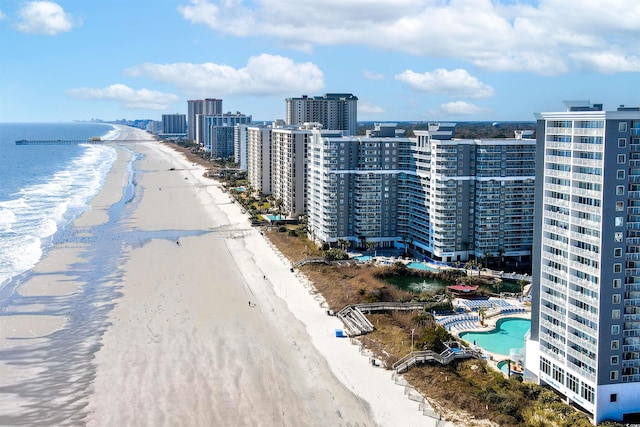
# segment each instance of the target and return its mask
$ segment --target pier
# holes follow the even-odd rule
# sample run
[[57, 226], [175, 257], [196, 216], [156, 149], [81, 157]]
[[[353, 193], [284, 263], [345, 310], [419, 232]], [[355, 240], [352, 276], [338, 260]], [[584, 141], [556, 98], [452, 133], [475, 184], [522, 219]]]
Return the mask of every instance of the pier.
[[107, 142], [100, 139], [94, 139], [72, 140], [28, 140], [24, 139], [15, 141], [15, 145], [67, 145], [90, 144], [103, 144]]

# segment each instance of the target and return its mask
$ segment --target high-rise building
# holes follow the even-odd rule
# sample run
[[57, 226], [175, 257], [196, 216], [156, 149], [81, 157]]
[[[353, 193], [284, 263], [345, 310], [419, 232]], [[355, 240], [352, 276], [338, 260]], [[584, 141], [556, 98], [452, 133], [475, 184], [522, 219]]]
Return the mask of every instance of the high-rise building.
[[248, 148], [247, 163], [247, 177], [254, 191], [266, 195], [271, 195], [271, 137], [272, 127], [261, 125], [259, 126], [247, 126], [247, 144]]
[[[368, 242], [382, 248], [392, 247], [401, 242], [417, 253], [446, 262], [465, 261], [472, 257], [505, 257], [516, 262], [530, 262], [532, 240], [536, 142], [522, 132], [510, 139], [465, 140], [453, 139], [454, 123], [444, 124], [431, 124], [428, 131], [415, 131], [416, 138], [374, 136], [368, 137], [342, 136], [330, 131], [314, 131], [308, 150], [307, 201], [310, 235], [317, 242], [334, 243], [341, 239], [350, 241], [354, 247], [362, 247]], [[395, 131], [379, 127], [371, 135], [395, 135]]]
[[306, 123], [319, 123], [326, 130], [343, 130], [348, 135], [356, 135], [357, 129], [357, 104], [358, 98], [352, 94], [342, 93], [328, 93], [322, 96], [309, 97], [305, 95], [299, 98], [286, 98], [286, 114], [285, 123], [288, 125], [302, 125]]
[[196, 136], [197, 116], [204, 113], [204, 100], [187, 100], [188, 107], [187, 120], [187, 140], [195, 141]]
[[280, 206], [279, 210], [284, 214], [295, 217], [306, 212], [307, 155], [308, 141], [310, 134], [310, 130], [282, 127], [273, 127], [271, 135], [271, 190], [272, 196]]
[[234, 161], [238, 164], [240, 169], [244, 171], [248, 171], [248, 140], [247, 129], [249, 125], [245, 124], [237, 124], [234, 128]]
[[162, 134], [169, 135], [186, 135], [186, 116], [183, 114], [162, 114]]
[[[211, 152], [211, 158], [227, 158], [234, 155], [234, 127], [239, 124], [250, 124], [252, 119], [251, 116], [247, 116], [238, 112], [215, 115], [197, 115], [197, 120], [199, 124], [196, 134], [196, 142], [203, 146], [205, 150]], [[228, 129], [217, 129], [224, 127]]]
[[[223, 114], [222, 99], [211, 98], [207, 98], [203, 100], [187, 100], [188, 107], [187, 120], [187, 140], [196, 141], [196, 136], [198, 132], [198, 115], [219, 115]], [[200, 128], [200, 133], [203, 131]]]
[[566, 401], [592, 414], [595, 424], [605, 420], [637, 422], [640, 418], [640, 252], [640, 109], [622, 107], [614, 111], [603, 111], [602, 105], [585, 102], [566, 103], [567, 111], [540, 113], [537, 118], [537, 161], [531, 330], [526, 342], [526, 375], [538, 383], [548, 385], [566, 397]]
[[203, 102], [204, 104], [204, 110], [202, 114], [207, 115], [223, 115], [223, 100], [214, 98], [205, 98]]

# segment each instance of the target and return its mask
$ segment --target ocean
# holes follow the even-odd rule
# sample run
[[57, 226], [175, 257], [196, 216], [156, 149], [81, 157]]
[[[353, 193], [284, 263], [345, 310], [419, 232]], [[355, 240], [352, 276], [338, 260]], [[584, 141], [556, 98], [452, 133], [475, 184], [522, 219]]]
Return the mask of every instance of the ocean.
[[91, 123], [20, 124], [0, 123], [0, 306], [4, 287], [35, 266], [55, 241], [55, 236], [88, 208], [88, 202], [98, 193], [117, 155], [115, 148], [104, 145], [16, 145], [15, 140], [63, 140], [67, 139], [84, 140], [93, 137], [114, 139], [118, 131], [111, 125]]

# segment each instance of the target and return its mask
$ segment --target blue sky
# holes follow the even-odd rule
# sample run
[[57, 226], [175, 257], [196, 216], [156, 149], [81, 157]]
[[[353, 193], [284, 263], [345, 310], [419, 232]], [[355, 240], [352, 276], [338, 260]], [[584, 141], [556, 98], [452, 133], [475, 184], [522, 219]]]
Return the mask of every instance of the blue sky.
[[98, 118], [105, 120], [147, 118], [159, 120], [163, 113], [186, 113], [186, 99], [222, 98], [224, 110], [251, 114], [256, 121], [284, 118], [286, 97], [350, 91], [359, 98], [358, 120], [534, 120], [533, 112], [563, 110], [562, 100], [587, 100], [604, 103], [606, 109], [614, 109], [620, 104], [640, 107], [640, 0], [631, 0], [367, 0], [117, 0], [0, 1], [0, 122], [49, 122]]

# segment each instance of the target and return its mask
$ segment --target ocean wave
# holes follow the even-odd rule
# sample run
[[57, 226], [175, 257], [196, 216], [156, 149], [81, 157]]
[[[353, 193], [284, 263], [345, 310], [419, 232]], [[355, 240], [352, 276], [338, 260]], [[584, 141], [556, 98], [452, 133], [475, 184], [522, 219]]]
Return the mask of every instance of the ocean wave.
[[14, 192], [13, 199], [0, 202], [0, 283], [4, 283], [9, 279], [34, 267], [46, 250], [51, 238], [60, 227], [72, 221], [89, 208], [89, 202], [98, 193], [117, 156], [115, 148], [102, 145], [88, 145], [81, 155], [70, 160], [63, 169], [50, 176], [46, 181], [24, 187]]

